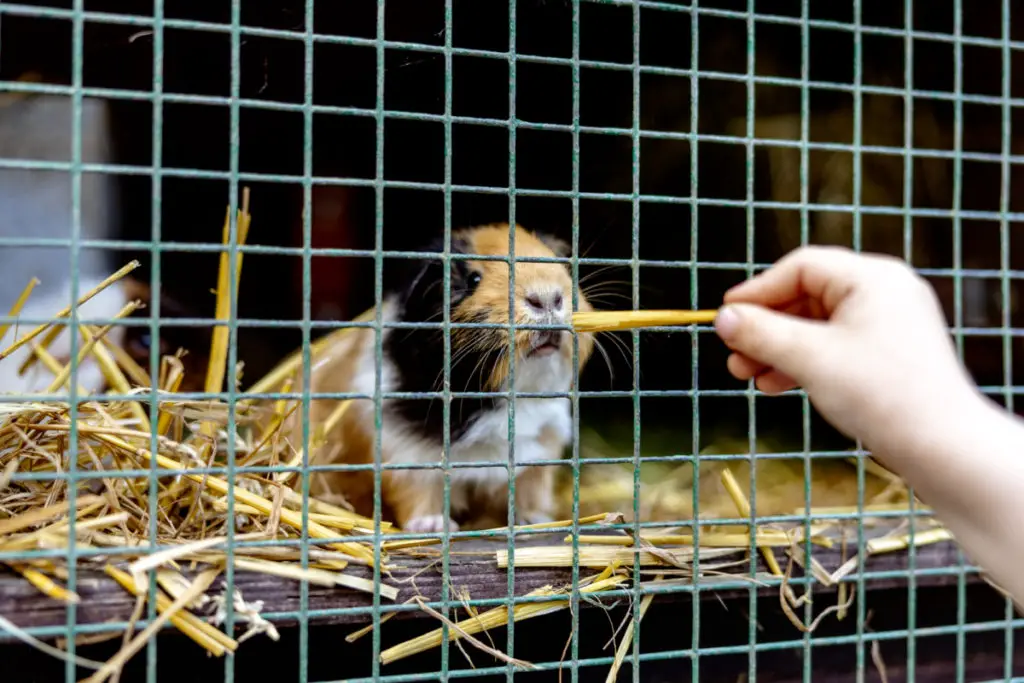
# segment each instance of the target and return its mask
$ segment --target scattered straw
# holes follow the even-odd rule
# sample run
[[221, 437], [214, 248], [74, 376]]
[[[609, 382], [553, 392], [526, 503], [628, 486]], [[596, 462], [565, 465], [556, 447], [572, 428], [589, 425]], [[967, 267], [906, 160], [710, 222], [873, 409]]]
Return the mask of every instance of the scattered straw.
[[868, 553], [874, 555], [905, 550], [912, 546], [920, 546], [954, 540], [951, 532], [944, 528], [935, 528], [916, 532], [911, 540], [911, 535], [890, 536], [867, 540], [866, 546]]
[[[170, 616], [170, 622], [184, 634], [215, 656], [222, 656], [228, 651], [235, 651], [239, 644], [233, 639], [187, 611], [182, 611]], [[147, 589], [137, 586], [131, 576], [109, 564], [105, 568], [107, 574], [120, 584], [124, 589], [142, 600], [147, 598]], [[172, 600], [162, 593], [157, 592], [157, 611], [162, 614], [168, 611], [172, 605]], [[177, 592], [174, 599], [179, 599], [188, 592], [188, 588]], [[198, 599], [198, 594], [192, 601], [183, 603], [187, 606]]]
[[71, 604], [76, 604], [80, 603], [80, 599], [77, 594], [58, 584], [39, 570], [28, 567], [14, 565], [15, 570], [19, 572], [30, 583], [50, 598]]
[[[42, 324], [18, 340], [8, 348], [0, 352], [0, 360], [5, 359], [27, 343], [53, 328], [42, 341], [40, 346], [45, 349], [60, 335], [61, 326], [53, 327], [61, 324], [51, 322]], [[131, 262], [102, 282], [79, 299], [75, 306], [79, 307], [141, 265], [136, 259]], [[69, 306], [64, 309], [54, 316], [54, 320], [61, 320], [70, 316], [73, 307]], [[22, 374], [30, 368], [34, 357], [30, 357], [25, 363], [23, 367], [19, 369]]]
[[[749, 549], [751, 537], [749, 533], [737, 532], [707, 531], [700, 534], [699, 545], [703, 547]], [[754, 536], [754, 541], [757, 546], [766, 548], [773, 547], [788, 547], [793, 543], [790, 535], [783, 531], [772, 529], [758, 529]], [[673, 534], [651, 535], [641, 534], [641, 540], [658, 545], [692, 545], [695, 537], [691, 534]], [[595, 535], [582, 535], [578, 537], [580, 544], [628, 546], [633, 544], [633, 538], [625, 536]], [[832, 540], [822, 536], [811, 536], [812, 543], [829, 548], [833, 546]], [[564, 538], [566, 543], [571, 543], [573, 537], [569, 535]]]
[[[606, 683], [614, 683], [631, 644], [632, 644], [635, 625], [636, 621], [630, 620], [627, 626], [622, 640], [618, 646], [614, 660], [606, 678]], [[641, 600], [637, 622], [643, 619], [654, 597], [654, 593], [648, 593]], [[655, 577], [654, 582], [661, 582], [664, 578], [664, 574], [659, 574]]]
[[[24, 289], [15, 303], [8, 312], [8, 318], [17, 318], [35, 287], [41, 282], [38, 279], [33, 277]], [[11, 322], [0, 324], [0, 339], [3, 339], [9, 330], [12, 323]]]
[[[460, 639], [464, 639], [482, 651], [490, 654], [500, 661], [504, 662], [525, 670], [538, 668], [531, 663], [513, 658], [483, 643], [474, 637], [458, 624], [445, 617], [430, 607], [420, 596], [412, 598], [423, 611], [441, 621], [454, 631]], [[473, 619], [479, 619], [479, 615], [473, 615]]]
[[[821, 612], [810, 625], [804, 625], [802, 621], [794, 612], [792, 603], [796, 601], [783, 590], [780, 590], [779, 596], [781, 608], [791, 623], [799, 630], [806, 633], [813, 633], [822, 621], [832, 614], [849, 608], [853, 601], [855, 594], [851, 592], [846, 602], [830, 606]], [[788, 586], [788, 582], [791, 577], [791, 573], [794, 562], [791, 557], [783, 577], [783, 586]]]
[[178, 598], [149, 625], [141, 632], [125, 647], [116, 654], [94, 674], [84, 681], [84, 683], [101, 683], [111, 676], [119, 672], [123, 667], [146, 643], [155, 634], [175, 615], [182, 610], [210, 587], [220, 572], [220, 569], [209, 569], [200, 574], [193, 583], [190, 589]]
[[[222, 392], [226, 368], [230, 328], [219, 324], [213, 331], [205, 389], [207, 393]], [[229, 254], [226, 248], [221, 254], [219, 266], [215, 315], [217, 321], [226, 322], [231, 314], [231, 294], [233, 289], [237, 298], [243, 253], [239, 251], [235, 255], [235, 271], [234, 288], [230, 283], [230, 269]], [[246, 241], [251, 218], [248, 211], [249, 191], [246, 187], [243, 192], [243, 204], [236, 221], [236, 240], [238, 246], [243, 246]], [[231, 221], [229, 208], [222, 228], [222, 241], [225, 247], [229, 247]]]
[[[740, 518], [751, 517], [751, 507], [749, 501], [740, 488], [737, 481], [728, 468], [723, 468], [720, 476], [723, 484], [735, 505]], [[776, 576], [782, 576], [782, 571], [772, 550], [762, 544], [758, 544], [769, 570]]]
[[[80, 350], [76, 360], [68, 363], [51, 383], [45, 393], [54, 393], [59, 391], [68, 381], [74, 368], [82, 365], [97, 343], [101, 339], [113, 328], [114, 324], [112, 323], [105, 326], [94, 335], [87, 334], [87, 341]], [[128, 302], [113, 318], [115, 319], [126, 318], [142, 304], [138, 301]]]
[[[373, 631], [375, 627], [372, 623], [351, 633], [345, 637], [346, 642], [352, 643]], [[382, 615], [379, 620], [379, 624], [383, 624], [387, 621], [395, 616], [398, 612], [389, 612], [389, 613]], [[409, 604], [415, 601], [418, 596], [415, 596], [403, 602], [403, 604]]]
[[71, 661], [80, 667], [95, 670], [101, 669], [104, 665], [101, 663], [77, 656], [72, 656], [65, 652], [33, 637], [0, 615], [0, 629], [28, 645], [38, 650], [63, 661]]
[[[406, 642], [389, 648], [381, 653], [380, 660], [384, 665], [442, 645], [443, 628], [439, 628]], [[458, 629], [455, 634], [449, 634], [449, 640], [456, 640], [466, 634], [473, 634], [507, 625], [508, 619], [508, 607], [501, 606], [457, 622]], [[512, 607], [513, 619], [516, 622], [569, 608], [569, 601], [561, 600], [534, 602], [516, 604]], [[615, 576], [580, 587], [580, 592], [590, 594], [618, 587], [627, 580], [625, 576]], [[548, 587], [544, 587], [531, 592], [527, 596], [532, 597], [566, 595], [568, 588], [557, 590]]]
[[[323, 434], [330, 434], [341, 420], [351, 404], [352, 400], [345, 400], [340, 402], [324, 422], [321, 430]], [[305, 449], [300, 449], [293, 458], [288, 461], [287, 466], [291, 468], [295, 468], [301, 467], [305, 454]], [[288, 483], [298, 472], [297, 468], [278, 473], [278, 481], [282, 483]], [[308, 464], [313, 466], [316, 452], [310, 454]]]
[[[629, 548], [579, 546], [578, 561], [580, 567], [601, 568], [617, 562], [621, 564], [632, 564], [635, 555], [642, 566], [672, 566], [680, 562], [689, 563], [693, 557], [692, 549], [684, 548], [664, 551], [674, 561], [667, 561], [663, 554]], [[564, 546], [535, 546], [515, 549], [514, 564], [516, 568], [533, 567], [571, 567], [573, 563], [573, 548]], [[509, 552], [505, 549], [498, 549], [496, 553], [498, 567], [503, 569], [509, 567]], [[745, 549], [736, 547], [727, 551], [732, 552]]]
[[[513, 530], [517, 531], [550, 529], [571, 527], [573, 523], [572, 519], [517, 526], [512, 528], [506, 526], [487, 529], [482, 533], [495, 534]], [[381, 546], [386, 550], [391, 551], [415, 548], [440, 544], [443, 539], [439, 536], [420, 539], [385, 541]], [[607, 512], [579, 518], [579, 524], [583, 525], [599, 523], [606, 523], [609, 516]], [[463, 540], [469, 540], [464, 537], [457, 537], [449, 540], [455, 542]]]

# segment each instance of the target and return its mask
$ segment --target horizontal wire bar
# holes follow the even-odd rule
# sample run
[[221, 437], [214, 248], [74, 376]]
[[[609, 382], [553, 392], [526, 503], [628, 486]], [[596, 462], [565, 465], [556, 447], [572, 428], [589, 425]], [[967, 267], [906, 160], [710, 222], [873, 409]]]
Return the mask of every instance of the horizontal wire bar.
[[[1011, 621], [979, 622], [963, 626], [949, 625], [914, 628], [914, 634], [918, 637], [952, 635], [965, 628], [972, 633], [1005, 630], [1008, 626], [1016, 630], [1024, 627], [1024, 619], [1018, 618]], [[718, 656], [734, 654], [746, 654], [752, 650], [759, 652], [804, 648], [807, 642], [801, 639], [729, 646], [717, 646], [700, 649], [700, 656]], [[810, 641], [814, 647], [847, 644], [864, 641], [905, 639], [909, 634], [907, 629], [869, 631], [861, 635], [815, 637]], [[644, 589], [641, 593], [668, 594], [695, 593], [717, 593], [752, 587], [746, 582], [727, 583], [723, 582], [711, 585], [652, 587]], [[469, 605], [476, 608], [546, 602], [566, 602], [570, 596], [519, 596], [510, 601], [506, 598], [467, 600]], [[364, 615], [372, 611], [371, 607], [313, 610], [303, 612], [311, 619]], [[77, 625], [80, 633], [122, 632], [127, 625], [124, 621]], [[691, 650], [672, 650], [641, 654], [640, 659], [646, 661], [681, 658], [692, 656]], [[38, 638], [66, 635], [66, 626], [56, 627], [27, 627], [25, 632]], [[913, 575], [919, 577], [937, 577], [958, 576], [961, 570], [951, 568], [919, 569]], [[449, 676], [471, 677], [507, 671], [504, 667], [449, 671]], [[410, 675], [380, 676], [380, 681], [436, 680], [436, 674], [414, 674]], [[611, 599], [636, 596], [634, 589], [620, 589], [592, 594], [594, 598]], [[299, 617], [300, 611], [268, 612], [261, 615], [271, 621], [293, 620]], [[407, 612], [419, 610], [417, 605], [389, 605], [381, 605], [381, 612]], [[907, 577], [906, 573], [893, 577], [891, 572], [864, 572], [864, 579], [875, 580]], [[613, 657], [578, 659], [581, 666], [610, 664]], [[540, 663], [538, 666], [554, 668], [564, 664], [560, 662]], [[791, 577], [790, 584], [797, 585], [803, 583], [804, 577]], [[442, 608], [443, 602], [426, 602], [429, 607]], [[147, 621], [143, 619], [135, 623], [136, 628], [143, 629]], [[347, 680], [370, 683], [373, 679], [352, 678]]]
[[[580, 398], [630, 398], [635, 396], [650, 398], [675, 398], [710, 397], [745, 398], [752, 394], [756, 397], [779, 397], [784, 396], [801, 397], [805, 395], [802, 390], [791, 390], [774, 394], [769, 394], [755, 390], [736, 389], [644, 390], [615, 391], [578, 391]], [[76, 399], [78, 403], [92, 402], [107, 403], [117, 401], [135, 401], [156, 396], [157, 400], [178, 402], [219, 400], [227, 402], [227, 392], [186, 392], [162, 393], [143, 388], [136, 393], [79, 394]], [[358, 393], [334, 392], [313, 392], [306, 394], [294, 392], [254, 392], [248, 393], [239, 391], [234, 394], [236, 402], [259, 400], [301, 400], [307, 395], [312, 400], [373, 400], [375, 395]], [[449, 393], [452, 398], [567, 398], [569, 394], [562, 392], [453, 392]], [[24, 394], [11, 393], [0, 396], [0, 403], [67, 403], [66, 397], [49, 394]], [[444, 393], [382, 392], [382, 399], [443, 399]], [[996, 395], [1008, 392], [1014, 395], [1024, 394], [1024, 386], [983, 385], [977, 388], [981, 393]]]
[[[996, 163], [1001, 163], [1005, 156], [997, 152], [957, 151], [916, 147], [909, 152], [903, 147], [879, 145], [856, 145], [838, 142], [820, 142], [728, 135], [640, 129], [640, 138], [657, 140], [712, 142], [742, 146], [752, 144], [756, 147], [802, 149], [821, 151], [852, 152], [856, 151], [897, 157], [955, 159]], [[157, 97], [164, 102], [227, 107], [232, 105], [233, 99], [228, 97], [86, 87], [82, 89], [84, 96], [120, 100], [150, 101]], [[302, 104], [241, 98], [237, 104], [244, 109], [301, 113], [310, 110], [314, 113], [370, 118], [376, 116], [376, 110], [367, 108], [314, 105], [310, 108]], [[569, 124], [452, 115], [449, 120], [454, 124], [507, 128], [512, 124], [521, 129], [572, 134], [575, 127]], [[73, 96], [73, 87], [63, 85], [0, 80], [0, 92]], [[445, 124], [449, 119], [443, 115], [401, 110], [384, 110], [384, 118]], [[580, 133], [597, 135], [634, 137], [632, 129], [612, 127], [578, 126]], [[923, 99], [936, 96], [936, 91], [914, 91], [912, 95]], [[1004, 158], [1011, 163], [1024, 163], [1024, 155], [1009, 155]], [[729, 75], [702, 71], [701, 75], [711, 78]], [[1024, 106], [1024, 98], [1008, 101], [1015, 106]], [[830, 89], [834, 84], [822, 82], [819, 87]], [[990, 104], [1003, 104], [1006, 100], [995, 98]], [[313, 183], [322, 179], [313, 175]]]
[[[732, 208], [755, 208], [797, 211], [803, 209], [872, 215], [901, 216], [1000, 221], [1024, 221], [1024, 212], [1013, 212], [919, 208], [908, 210], [902, 207], [789, 202], [716, 198], [693, 198], [686, 196], [656, 195], [642, 195], [641, 201], [663, 204], [678, 204]], [[511, 190], [507, 187], [446, 184], [421, 181], [377, 180], [372, 179], [332, 177], [316, 179], [319, 184], [359, 187], [375, 187], [382, 184], [384, 188], [398, 189], [444, 191], [502, 195], [514, 194], [523, 197], [606, 200], [632, 202], [634, 198], [630, 193], [598, 192], [580, 192], [518, 188]], [[276, 183], [300, 183], [307, 179], [297, 175], [218, 171], [161, 167], [158, 172], [163, 176], [199, 179], [228, 180], [235, 176], [242, 181]], [[0, 168], [13, 168], [27, 170], [72, 171], [71, 162], [0, 159]], [[127, 165], [82, 163], [76, 166], [83, 172], [98, 172], [131, 175], [153, 174], [153, 167]]]
[[[1006, 159], [1011, 163], [1024, 163], [1024, 155], [963, 151], [915, 147], [909, 152], [903, 147], [876, 145], [854, 145], [850, 143], [802, 141], [770, 138], [753, 138], [722, 134], [710, 134], [640, 129], [640, 138], [655, 140], [713, 142], [743, 146], [753, 143], [754, 147], [803, 149], [822, 151], [851, 152], [856, 151], [897, 157], [955, 159], [999, 163]], [[158, 96], [163, 102], [230, 107], [232, 98], [216, 96], [158, 93], [107, 88], [83, 88], [83, 96], [130, 100], [151, 100]], [[474, 125], [505, 128], [514, 124], [518, 129], [572, 133], [575, 126], [564, 124], [480, 117], [454, 116], [449, 117], [453, 124]], [[14, 81], [0, 81], [0, 91], [34, 94], [53, 94], [70, 96], [74, 93], [71, 86]], [[306, 105], [264, 100], [242, 99], [238, 103], [244, 109], [302, 113], [309, 109]], [[384, 110], [384, 118], [444, 124], [448, 119], [442, 115], [410, 111]], [[310, 110], [314, 113], [370, 118], [376, 115], [375, 109], [313, 105]], [[631, 137], [635, 134], [631, 129], [612, 127], [578, 126], [580, 133], [599, 135]], [[932, 91], [912, 92], [915, 97], [928, 98], [936, 94]], [[1009, 102], [1016, 106], [1024, 106], [1024, 98]], [[703, 76], [715, 72], [700, 72]], [[320, 178], [313, 176], [314, 184]], [[999, 100], [994, 104], [1002, 104], [1004, 100]]]
[[[152, 469], [121, 469], [114, 471], [99, 471], [79, 470], [74, 473], [38, 472], [19, 472], [12, 475], [11, 481], [58, 481], [75, 482], [106, 479], [123, 479], [147, 476], [152, 473], [160, 477], [173, 477], [187, 475], [201, 475], [226, 476], [228, 469], [226, 465], [220, 466], [210, 465], [206, 466], [193, 466], [186, 469], [166, 469], [158, 466]], [[375, 471], [378, 466], [371, 464], [332, 464], [299, 466], [299, 465], [252, 466], [236, 465], [236, 472], [257, 474], [268, 473], [331, 471]], [[581, 465], [648, 463], [653, 464], [675, 463], [690, 464], [693, 460], [693, 455], [687, 454], [629, 457], [589, 457], [579, 459]], [[819, 460], [853, 458], [867, 454], [852, 450], [813, 450], [808, 452], [761, 452], [752, 455], [758, 461], [781, 460], [790, 460], [809, 457]], [[383, 471], [396, 470], [432, 470], [445, 469], [441, 463], [395, 463], [381, 463], [379, 470]], [[750, 461], [751, 453], [699, 453], [697, 459], [704, 462]], [[478, 469], [483, 468], [508, 469], [507, 462], [484, 461], [458, 462], [449, 462], [447, 467], [451, 469]], [[532, 460], [527, 464], [535, 466], [572, 467], [567, 460]]]
[[[441, 461], [424, 463], [384, 463], [380, 465], [343, 463], [300, 466], [302, 465], [235, 465], [236, 473], [259, 474], [318, 472], [401, 471], [408, 470], [462, 470], [493, 469], [508, 470], [509, 464], [503, 461], [450, 461], [446, 467]], [[228, 465], [208, 465], [204, 466], [190, 466], [184, 469], [170, 469], [159, 467], [152, 469], [128, 469], [93, 471], [80, 469], [74, 473], [40, 472], [21, 472], [13, 474], [10, 481], [52, 481], [75, 482], [126, 479], [144, 477], [152, 473], [159, 477], [198, 476], [228, 476]], [[694, 457], [688, 453], [661, 456], [623, 457], [592, 457], [579, 459], [581, 465], [692, 463]], [[790, 452], [757, 453], [754, 458], [759, 461], [780, 460], [794, 460], [807, 456], [817, 460], [854, 458], [858, 454], [854, 451], [813, 451], [807, 454]], [[719, 454], [698, 454], [697, 459], [703, 462], [750, 461], [751, 453]], [[568, 461], [549, 460], [537, 461], [529, 460], [516, 465], [559, 467], [572, 467]]]
[[[866, 519], [889, 520], [906, 520], [912, 516], [918, 518], [933, 518], [930, 513], [917, 511], [914, 515], [881, 511], [875, 512], [865, 511], [862, 516], [856, 513], [811, 515], [764, 515], [758, 517], [758, 524], [799, 524], [808, 521], [837, 521]], [[510, 537], [521, 537], [571, 534], [572, 526], [562, 528], [464, 531], [451, 532], [449, 538], [453, 540], [504, 540]], [[130, 545], [81, 548], [75, 554], [81, 557], [105, 557], [109, 555], [147, 555], [178, 546], [152, 544], [145, 546]], [[437, 538], [438, 534], [396, 533], [379, 537], [371, 535], [341, 535], [316, 539], [316, 544], [328, 544], [348, 542], [361, 542], [369, 544], [384, 541], [388, 542]], [[639, 528], [647, 531], [727, 525], [738, 526], [750, 526], [750, 518], [722, 518], [688, 523], [649, 522], [641, 523]], [[0, 551], [0, 560], [59, 558], [66, 557], [68, 550], [60, 548], [39, 548], [26, 550]], [[233, 548], [299, 548], [308, 540], [283, 538], [266, 541], [234, 541]], [[628, 532], [636, 528], [633, 523], [602, 525], [579, 525], [580, 533], [621, 531]], [[495, 552], [496, 548], [481, 550], [486, 554]], [[745, 548], [737, 547], [735, 552], [743, 552]], [[551, 545], [563, 546], [559, 541]]]
[[[303, 257], [307, 250], [302, 247], [246, 244], [226, 247], [223, 242], [185, 242], [163, 241], [156, 243], [144, 240], [95, 240], [83, 239], [76, 242], [81, 249], [155, 249], [159, 252], [214, 253], [236, 253]], [[639, 259], [600, 257], [578, 257], [577, 262], [583, 266], [608, 266], [657, 268], [744, 271], [751, 267], [756, 271], [770, 269], [774, 264], [766, 262], [697, 261], [685, 260]], [[962, 268], [914, 267], [922, 275], [940, 277], [962, 277], [1000, 279], [1004, 276], [1011, 280], [1024, 279], [1024, 270], [1014, 269], [1004, 270], [991, 268]], [[527, 263], [571, 263], [573, 259], [565, 257], [514, 255], [499, 255], [451, 253], [447, 258], [453, 261], [485, 261]], [[10, 237], [0, 237], [0, 247], [42, 247], [64, 250], [74, 245], [70, 238]], [[374, 258], [378, 253], [373, 249], [311, 248], [307, 251], [312, 256], [343, 258]], [[444, 261], [445, 257], [440, 251], [384, 250], [380, 253], [389, 258], [408, 260], [427, 259]], [[858, 210], [864, 208], [842, 205], [843, 209]], [[310, 321], [314, 326], [324, 321]], [[835, 205], [828, 205], [830, 211]]]
[[[282, 319], [251, 319], [247, 318], [223, 319], [184, 317], [179, 318], [136, 316], [125, 318], [89, 318], [80, 315], [76, 320], [79, 325], [99, 326], [112, 325], [127, 327], [148, 327], [155, 322], [158, 326], [204, 328], [210, 327], [299, 329], [303, 324], [302, 320]], [[412, 329], [441, 331], [445, 329], [443, 323], [429, 322], [385, 321], [379, 325], [371, 321], [321, 320], [311, 322], [313, 328], [333, 330], [356, 329]], [[451, 329], [527, 330], [554, 330], [571, 331], [575, 329], [568, 323], [517, 322], [513, 320], [506, 323], [466, 322], [449, 324]], [[1006, 327], [954, 327], [946, 327], [951, 332], [974, 336], [1024, 336], [1024, 328]], [[69, 323], [67, 318], [0, 315], [0, 324], [16, 323], [25, 326], [52, 325], [65, 328]], [[691, 323], [676, 325], [653, 325], [636, 328], [642, 331], [671, 333], [694, 330], [705, 333], [714, 332], [714, 326]], [[416, 395], [434, 395], [438, 392], [420, 392]]]
[[[980, 36], [951, 34], [913, 29], [909, 31], [895, 28], [832, 20], [806, 19], [775, 14], [754, 12], [753, 20], [771, 24], [799, 26], [904, 39], [909, 37], [915, 40], [943, 42], [998, 49], [1024, 50], [1024, 41], [1005, 40]], [[472, 56], [521, 61], [552, 60], [572, 66], [572, 58], [554, 58], [528, 54], [454, 47], [450, 48], [435, 44], [375, 39], [341, 35], [313, 33], [311, 37], [314, 43], [376, 48], [382, 44], [385, 49], [423, 51], [434, 53], [441, 56], [448, 52], [454, 56]], [[32, 18], [73, 19], [80, 16], [86, 23], [97, 23], [146, 27], [153, 27], [154, 17], [134, 14], [91, 11], [77, 12], [72, 10], [12, 3], [0, 4], [0, 13]], [[305, 32], [243, 25], [239, 27], [226, 23], [163, 17], [160, 21], [164, 29], [197, 31], [230, 34], [240, 30], [240, 35], [306, 42], [311, 36]], [[644, 9], [684, 13], [745, 21], [751, 16], [749, 12], [674, 4], [649, 0], [583, 0], [591, 3], [616, 5], [630, 7], [637, 5]], [[632, 70], [631, 65], [610, 63]]]

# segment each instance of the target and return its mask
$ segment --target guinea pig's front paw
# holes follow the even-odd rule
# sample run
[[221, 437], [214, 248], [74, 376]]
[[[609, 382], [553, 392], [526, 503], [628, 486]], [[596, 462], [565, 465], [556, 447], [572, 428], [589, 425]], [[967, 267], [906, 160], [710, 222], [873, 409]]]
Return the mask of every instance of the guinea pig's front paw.
[[[423, 515], [414, 517], [408, 520], [402, 529], [410, 533], [438, 533], [444, 530], [446, 520], [444, 515], [438, 514], [436, 515]], [[454, 532], [459, 530], [459, 525], [452, 520], [448, 518], [447, 525], [449, 532]]]

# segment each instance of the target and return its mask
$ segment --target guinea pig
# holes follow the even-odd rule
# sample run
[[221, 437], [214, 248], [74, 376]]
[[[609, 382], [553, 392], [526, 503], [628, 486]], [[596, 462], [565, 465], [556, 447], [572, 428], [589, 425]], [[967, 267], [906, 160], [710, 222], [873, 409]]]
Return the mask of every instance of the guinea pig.
[[[445, 432], [443, 398], [387, 398], [382, 401], [381, 451], [383, 464], [412, 466], [434, 464], [435, 468], [407, 467], [382, 471], [382, 503], [393, 522], [410, 533], [456, 530], [484, 517], [505, 518], [508, 503], [509, 421], [507, 397], [499, 396], [453, 397], [449, 409], [450, 463], [471, 463], [490, 466], [452, 467], [450, 471], [450, 518], [444, 515], [445, 472], [441, 468]], [[555, 510], [555, 467], [529, 463], [560, 458], [572, 437], [571, 403], [567, 395], [573, 383], [573, 333], [567, 330], [515, 330], [514, 390], [518, 393], [563, 393], [561, 397], [515, 397], [514, 416], [515, 505], [518, 525], [552, 521]], [[379, 379], [381, 392], [440, 392], [444, 388], [445, 332], [438, 327], [382, 329], [382, 376], [377, 376], [375, 330], [357, 327], [314, 355], [311, 366], [312, 393], [353, 392], [373, 395]], [[509, 323], [509, 263], [496, 260], [472, 260], [472, 255], [509, 257], [509, 225], [493, 224], [453, 231], [451, 251], [471, 258], [451, 260], [449, 314], [452, 323]], [[515, 322], [522, 325], [568, 324], [572, 316], [573, 281], [565, 263], [521, 261], [517, 258], [566, 256], [566, 243], [516, 226], [514, 310]], [[454, 328], [450, 330], [450, 391], [455, 392], [504, 392], [510, 390], [509, 330], [494, 328]], [[444, 261], [432, 258], [413, 263], [412, 277], [386, 293], [381, 304], [384, 322], [442, 323], [444, 307]], [[353, 400], [316, 455], [325, 457], [310, 464], [373, 464], [376, 432], [373, 400]], [[310, 493], [326, 500], [339, 493], [358, 513], [370, 516], [373, 510], [373, 471], [314, 471]], [[311, 400], [311, 430], [338, 406], [336, 400]], [[595, 347], [592, 333], [579, 333], [578, 366], [582, 370]], [[578, 310], [593, 310], [582, 293], [578, 294]], [[291, 428], [301, 428], [301, 411], [294, 411]]]

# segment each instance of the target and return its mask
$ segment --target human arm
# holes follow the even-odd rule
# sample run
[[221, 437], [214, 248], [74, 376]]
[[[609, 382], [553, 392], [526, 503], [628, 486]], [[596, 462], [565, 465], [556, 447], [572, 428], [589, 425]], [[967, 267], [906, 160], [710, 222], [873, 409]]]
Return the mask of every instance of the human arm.
[[758, 388], [772, 394], [802, 386], [819, 412], [847, 436], [860, 439], [878, 460], [903, 477], [934, 510], [967, 553], [1023, 605], [1024, 600], [1024, 536], [1018, 532], [1024, 520], [1024, 423], [979, 393], [955, 354], [934, 291], [903, 262], [890, 257], [861, 255], [840, 247], [809, 247], [796, 250], [767, 271], [729, 290], [715, 326], [732, 352], [727, 366], [738, 379], [755, 378]]

